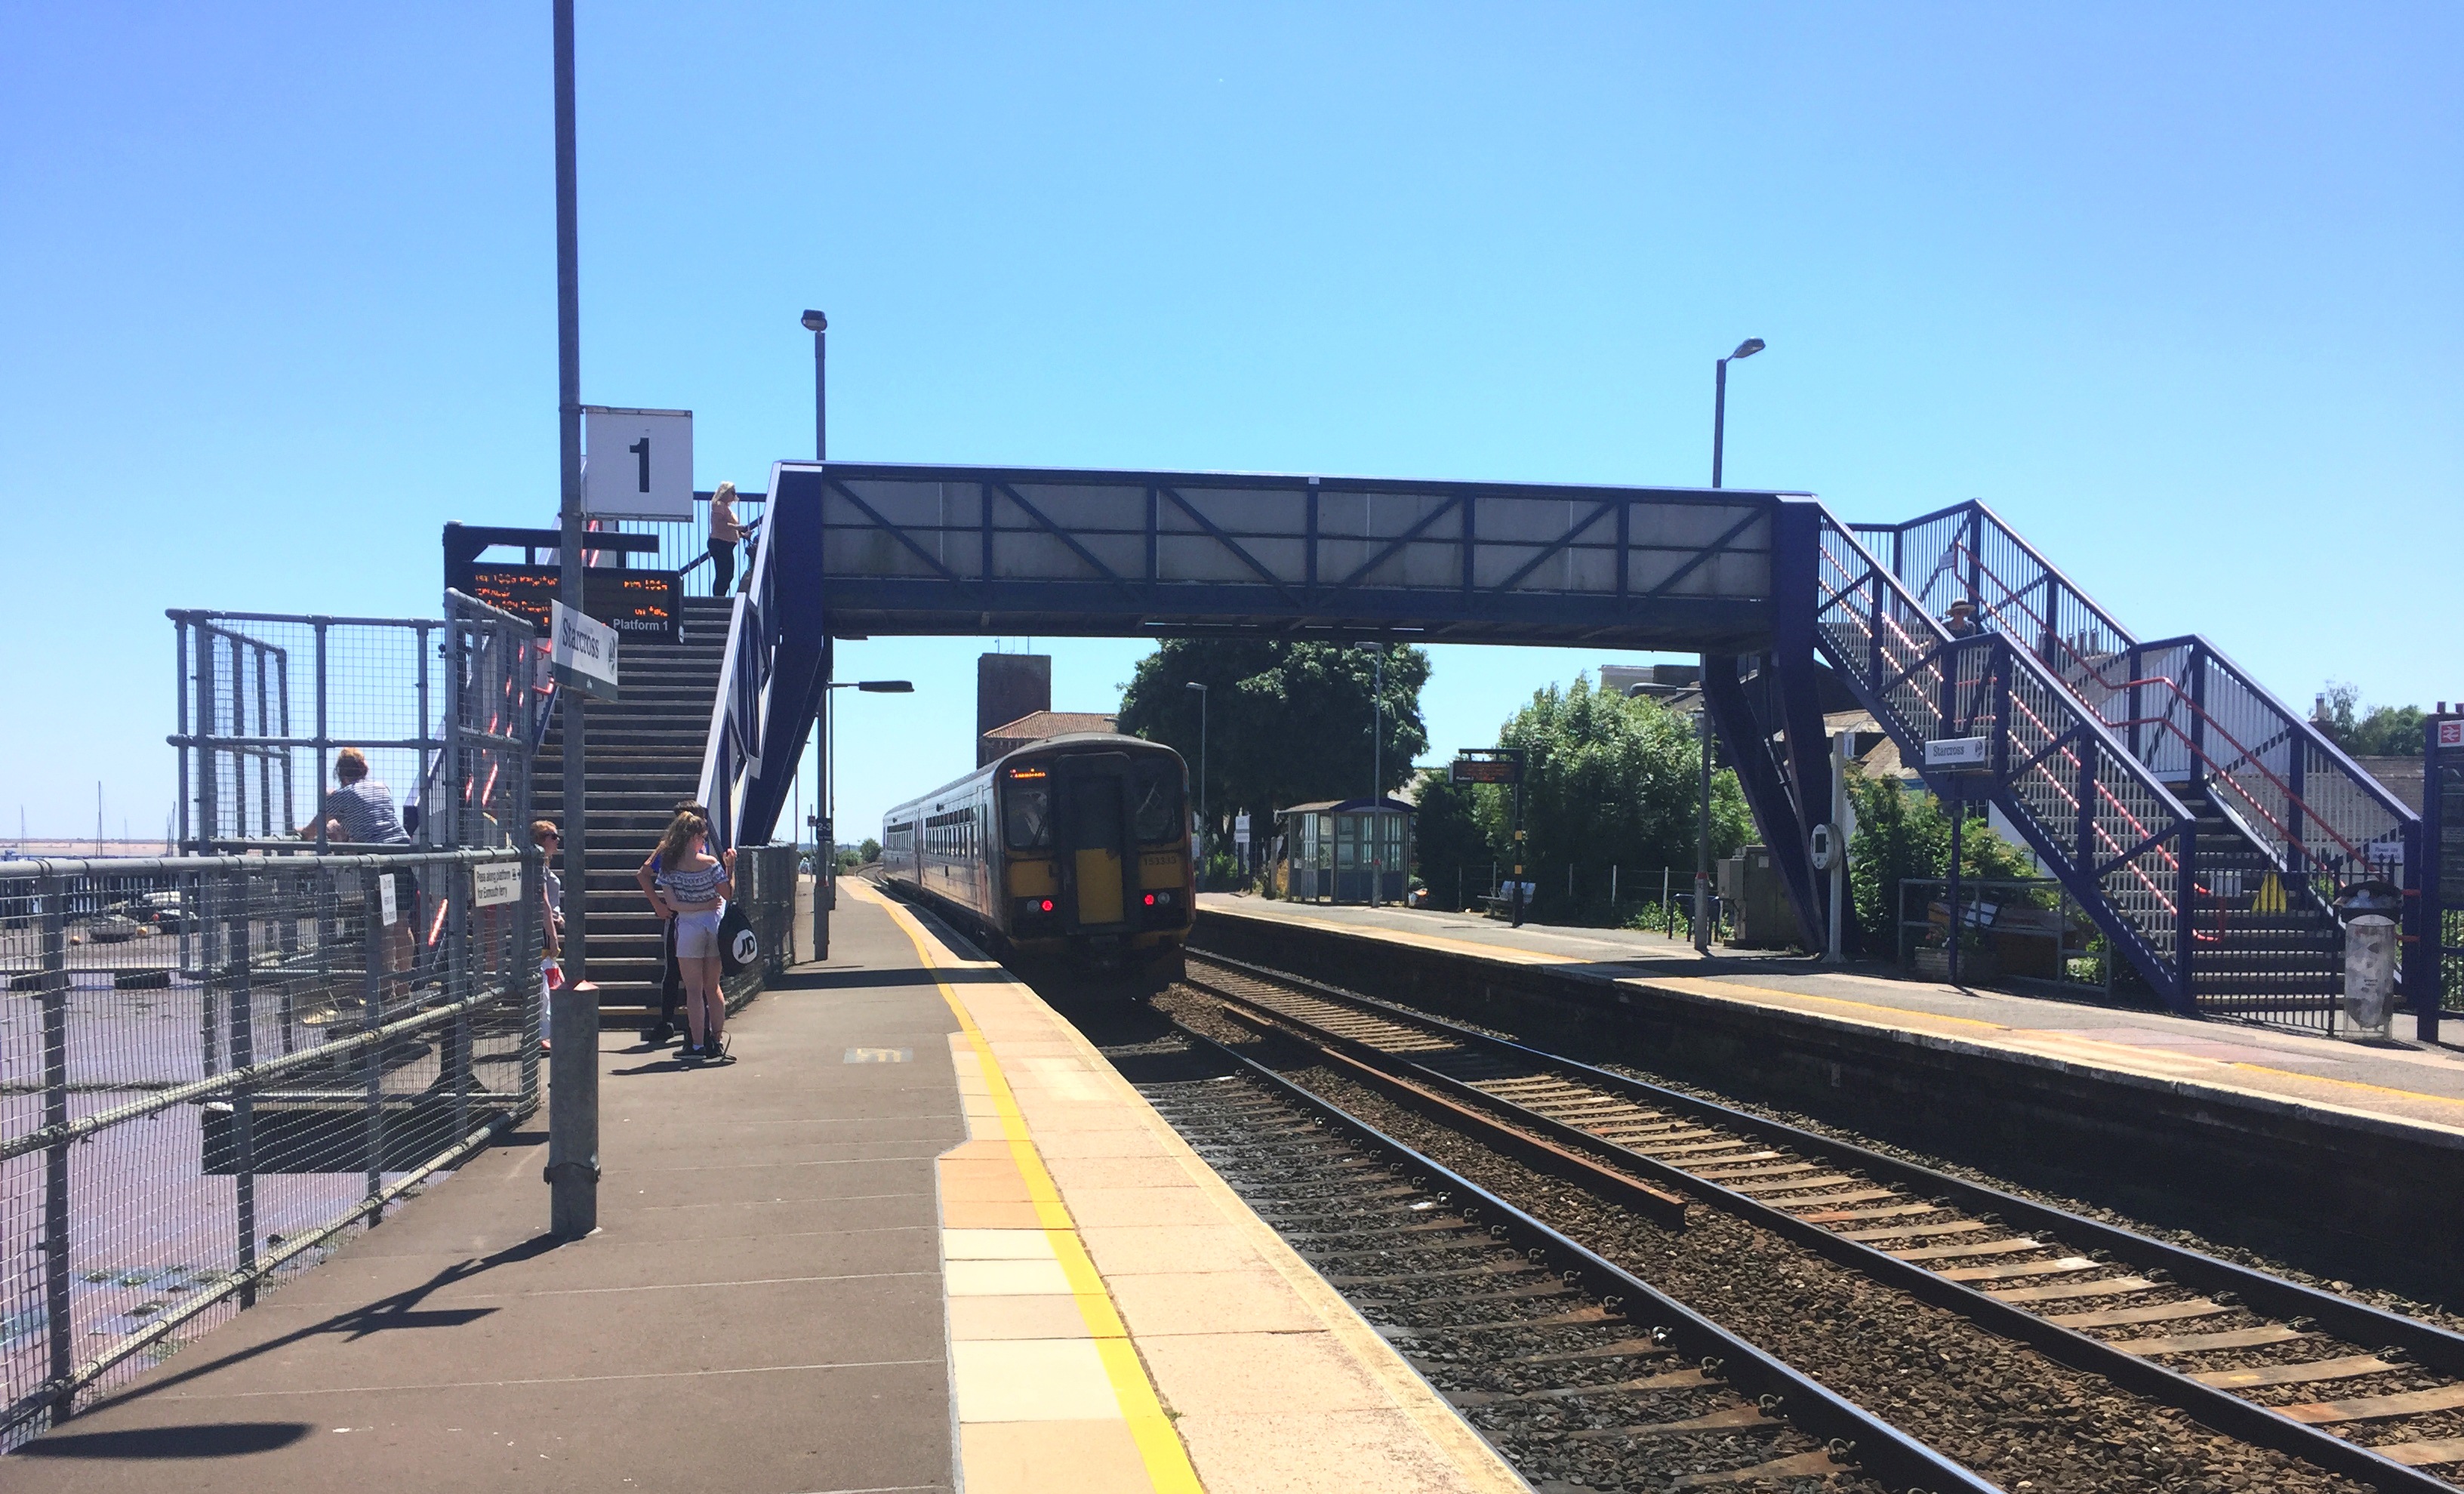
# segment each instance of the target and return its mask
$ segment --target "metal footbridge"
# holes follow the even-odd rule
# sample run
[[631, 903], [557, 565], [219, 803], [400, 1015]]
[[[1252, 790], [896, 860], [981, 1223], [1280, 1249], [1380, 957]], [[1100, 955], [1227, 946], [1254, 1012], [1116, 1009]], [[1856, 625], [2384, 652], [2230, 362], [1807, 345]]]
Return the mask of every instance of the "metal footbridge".
[[[888, 634], [1206, 635], [1236, 632], [1334, 640], [1573, 645], [1704, 654], [1705, 706], [1791, 896], [1807, 948], [1824, 947], [1829, 900], [1807, 840], [1832, 800], [1821, 698], [1836, 686], [1867, 708], [1914, 764], [1932, 739], [1983, 738], [1988, 761], [1959, 791], [1993, 802], [2145, 982], [2178, 1011], [2279, 1018], [2325, 1010], [2337, 988], [2333, 894], [2364, 877], [2416, 888], [2419, 817], [2201, 637], [2144, 641], [2129, 633], [1979, 503], [1892, 525], [1848, 525], [1809, 494], [1764, 491], [1373, 480], [1316, 476], [910, 466], [832, 462], [779, 463], [748, 591], [737, 604], [701, 779], [726, 837], [744, 845], [768, 838], [826, 690], [833, 638]], [[1955, 600], [1969, 603], [1979, 623], [1957, 637], [1942, 620]], [[2413, 993], [2435, 983], [2409, 970]]]

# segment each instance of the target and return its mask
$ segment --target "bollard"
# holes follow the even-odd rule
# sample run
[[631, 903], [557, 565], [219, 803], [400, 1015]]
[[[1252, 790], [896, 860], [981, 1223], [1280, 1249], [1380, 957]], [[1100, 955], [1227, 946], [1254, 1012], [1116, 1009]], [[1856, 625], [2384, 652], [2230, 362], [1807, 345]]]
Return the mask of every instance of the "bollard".
[[557, 993], [552, 1011], [549, 1113], [549, 1158], [542, 1175], [551, 1188], [551, 1232], [561, 1240], [577, 1241], [596, 1230], [596, 1192], [599, 1180], [599, 1087], [598, 1051], [600, 995], [595, 983], [582, 980]]

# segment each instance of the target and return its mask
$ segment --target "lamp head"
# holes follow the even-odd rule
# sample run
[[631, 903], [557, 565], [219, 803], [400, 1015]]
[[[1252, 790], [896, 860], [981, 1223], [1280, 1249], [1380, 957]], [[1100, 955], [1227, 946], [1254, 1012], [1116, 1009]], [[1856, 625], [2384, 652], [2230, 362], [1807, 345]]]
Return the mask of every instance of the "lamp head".
[[899, 693], [913, 692], [913, 688], [912, 682], [907, 680], [873, 680], [858, 682], [856, 688], [862, 692]]
[[1741, 342], [1730, 356], [1732, 360], [1748, 358], [1765, 349], [1767, 343], [1759, 338], [1749, 338]]
[[1204, 693], [1209, 690], [1208, 684], [1199, 682], [1185, 682], [1185, 689]]
[[827, 326], [826, 317], [821, 311], [808, 309], [803, 313], [801, 320], [804, 328], [818, 334], [825, 331]]

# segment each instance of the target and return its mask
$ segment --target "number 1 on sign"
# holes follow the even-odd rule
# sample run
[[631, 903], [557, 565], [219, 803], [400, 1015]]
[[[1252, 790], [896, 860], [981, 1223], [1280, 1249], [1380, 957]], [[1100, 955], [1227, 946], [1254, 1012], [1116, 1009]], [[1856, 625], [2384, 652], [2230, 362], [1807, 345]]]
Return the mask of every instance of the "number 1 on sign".
[[650, 490], [650, 437], [646, 433], [639, 441], [627, 448], [627, 452], [638, 456], [638, 492], [648, 494]]

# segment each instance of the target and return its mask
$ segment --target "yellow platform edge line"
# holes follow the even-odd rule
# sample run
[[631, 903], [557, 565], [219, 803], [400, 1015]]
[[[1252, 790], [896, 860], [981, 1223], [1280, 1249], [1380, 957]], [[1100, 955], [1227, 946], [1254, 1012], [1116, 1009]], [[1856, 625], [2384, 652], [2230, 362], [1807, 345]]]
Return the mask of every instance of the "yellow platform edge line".
[[925, 966], [936, 974], [935, 985], [980, 1063], [1010, 1149], [1095, 1347], [1155, 1494], [1204, 1494], [1185, 1447], [1167, 1415], [1108, 1292], [1041, 1157], [1001, 1066], [968, 1008], [949, 982], [936, 978], [941, 966], [932, 954], [928, 933], [911, 913], [887, 896], [875, 897], [910, 940]]

